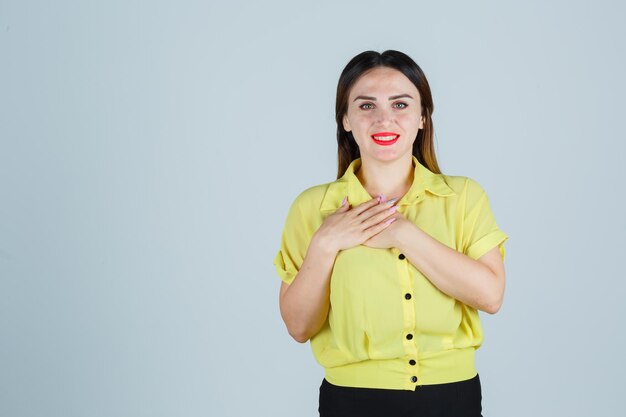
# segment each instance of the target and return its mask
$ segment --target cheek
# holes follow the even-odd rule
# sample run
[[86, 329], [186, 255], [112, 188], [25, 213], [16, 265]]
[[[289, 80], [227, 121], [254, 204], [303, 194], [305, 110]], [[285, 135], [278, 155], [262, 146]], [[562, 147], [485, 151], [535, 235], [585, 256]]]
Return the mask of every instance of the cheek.
[[420, 114], [407, 113], [398, 116], [398, 120], [404, 123], [410, 124], [414, 124], [419, 127], [420, 119]]
[[374, 119], [375, 121], [375, 116], [373, 112], [362, 112], [362, 113], [355, 115], [353, 115], [352, 119], [356, 124], [363, 125], [369, 123], [371, 123]]
[[359, 116], [357, 117], [353, 117], [350, 119], [350, 123], [352, 130], [353, 135], [358, 136], [362, 135], [362, 132], [367, 132], [371, 126], [372, 122], [369, 117], [363, 116]]

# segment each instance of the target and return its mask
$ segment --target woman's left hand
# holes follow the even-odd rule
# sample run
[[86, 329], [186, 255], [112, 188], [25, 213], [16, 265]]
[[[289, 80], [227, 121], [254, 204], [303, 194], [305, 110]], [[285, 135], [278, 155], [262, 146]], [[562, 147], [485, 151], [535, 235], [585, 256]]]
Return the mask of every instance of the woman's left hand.
[[401, 233], [411, 232], [408, 229], [417, 227], [401, 213], [396, 211], [393, 215], [389, 216], [389, 219], [396, 218], [390, 225], [377, 234], [366, 240], [362, 245], [375, 248], [390, 248], [399, 246], [398, 239]]

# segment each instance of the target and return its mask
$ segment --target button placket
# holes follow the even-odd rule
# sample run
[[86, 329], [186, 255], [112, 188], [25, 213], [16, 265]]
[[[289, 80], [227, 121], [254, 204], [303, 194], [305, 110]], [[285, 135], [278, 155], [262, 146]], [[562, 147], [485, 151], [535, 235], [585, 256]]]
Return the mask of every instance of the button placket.
[[417, 347], [415, 341], [415, 306], [413, 300], [413, 291], [411, 273], [409, 269], [409, 264], [405, 261], [406, 257], [396, 249], [394, 248], [393, 254], [396, 259], [397, 270], [401, 293], [404, 299], [399, 301], [402, 303], [404, 327], [403, 325], [403, 338], [404, 350], [406, 354], [406, 378], [407, 389], [414, 389], [416, 381], [418, 381], [417, 353]]

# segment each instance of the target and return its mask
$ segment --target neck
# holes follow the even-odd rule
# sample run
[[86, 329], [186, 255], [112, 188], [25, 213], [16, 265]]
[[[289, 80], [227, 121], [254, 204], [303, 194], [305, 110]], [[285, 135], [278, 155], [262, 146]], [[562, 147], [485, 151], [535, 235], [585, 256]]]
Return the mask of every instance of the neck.
[[413, 182], [414, 172], [415, 167], [413, 166], [411, 153], [407, 158], [402, 158], [394, 161], [384, 162], [361, 157], [361, 165], [355, 174], [367, 192], [375, 199], [381, 193], [387, 200], [396, 197], [399, 199], [409, 190]]

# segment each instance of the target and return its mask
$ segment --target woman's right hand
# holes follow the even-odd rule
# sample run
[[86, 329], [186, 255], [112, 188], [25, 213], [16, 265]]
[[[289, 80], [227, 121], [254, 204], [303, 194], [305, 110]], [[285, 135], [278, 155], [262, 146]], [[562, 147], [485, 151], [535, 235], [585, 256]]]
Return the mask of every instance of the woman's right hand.
[[348, 249], [363, 243], [371, 237], [380, 232], [395, 220], [392, 216], [397, 206], [392, 206], [397, 199], [380, 202], [376, 197], [353, 208], [350, 208], [349, 200], [333, 213], [326, 218], [315, 234], [320, 244], [326, 248], [336, 251]]

